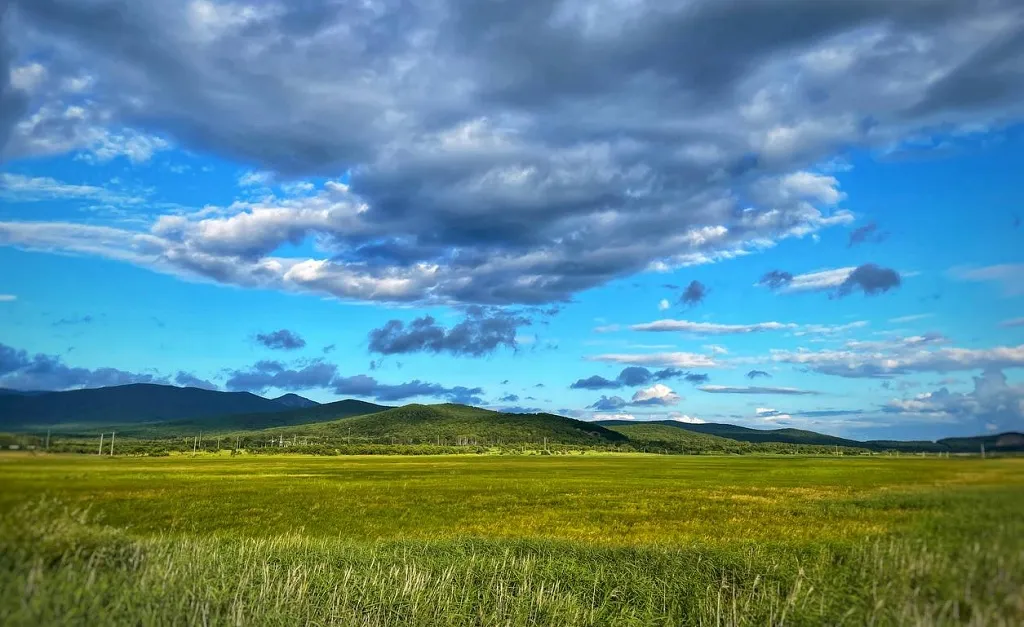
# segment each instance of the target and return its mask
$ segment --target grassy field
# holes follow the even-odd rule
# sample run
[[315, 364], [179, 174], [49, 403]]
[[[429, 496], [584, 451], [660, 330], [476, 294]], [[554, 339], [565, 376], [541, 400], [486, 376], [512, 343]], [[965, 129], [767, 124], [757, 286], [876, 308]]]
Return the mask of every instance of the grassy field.
[[0, 625], [88, 624], [594, 625], [937, 624], [1016, 625], [1024, 623], [1024, 459], [681, 457], [631, 455], [382, 457], [222, 456], [135, 458], [6, 454], [0, 462]]

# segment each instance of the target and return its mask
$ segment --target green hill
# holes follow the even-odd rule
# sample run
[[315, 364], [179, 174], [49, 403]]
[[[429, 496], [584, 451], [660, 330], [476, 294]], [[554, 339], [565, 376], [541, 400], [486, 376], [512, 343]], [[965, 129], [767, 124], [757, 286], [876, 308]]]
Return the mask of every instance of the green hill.
[[382, 443], [392, 442], [417, 444], [444, 443], [510, 444], [517, 443], [542, 443], [546, 437], [549, 444], [595, 445], [625, 443], [628, 439], [621, 434], [596, 424], [550, 414], [509, 414], [456, 404], [424, 405], [412, 404], [371, 414], [290, 428], [267, 429], [264, 433], [274, 435], [304, 435], [315, 436], [328, 441], [355, 441]]
[[152, 437], [194, 434], [199, 431], [211, 434], [245, 431], [257, 431], [273, 428], [321, 423], [388, 410], [390, 407], [352, 399], [275, 412], [263, 412], [209, 416], [194, 419], [170, 421], [123, 429], [123, 434]]
[[128, 385], [27, 395], [23, 394], [0, 394], [0, 431], [24, 431], [60, 426], [69, 429], [88, 429], [102, 426], [134, 425], [230, 414], [281, 412], [282, 404], [247, 392], [222, 392], [203, 389], [151, 384]]
[[608, 428], [624, 435], [636, 446], [654, 448], [669, 448], [675, 451], [691, 451], [722, 450], [736, 448], [744, 445], [736, 441], [712, 435], [698, 433], [663, 424], [641, 423], [620, 424]]
[[[778, 443], [828, 446], [865, 447], [864, 443], [857, 441], [804, 430], [787, 428], [770, 430], [763, 430], [722, 423], [686, 423], [670, 420], [652, 421], [644, 424], [657, 424], [673, 428], [745, 442], [756, 443]], [[607, 420], [595, 422], [605, 426], [613, 426], [637, 424], [635, 421]]]

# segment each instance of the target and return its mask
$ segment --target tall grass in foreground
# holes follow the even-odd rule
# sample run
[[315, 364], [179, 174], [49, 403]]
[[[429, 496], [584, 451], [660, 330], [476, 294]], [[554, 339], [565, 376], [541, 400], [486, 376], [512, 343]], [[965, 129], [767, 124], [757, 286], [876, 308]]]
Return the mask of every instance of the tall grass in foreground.
[[0, 624], [9, 625], [307, 625], [946, 625], [1024, 625], [1024, 552], [1014, 529], [994, 529], [990, 535], [964, 544], [894, 539], [797, 547], [762, 543], [730, 547], [610, 548], [574, 542], [515, 540], [459, 540], [367, 542], [293, 536], [261, 538], [130, 537], [118, 529], [91, 524], [83, 511], [72, 511], [51, 500], [24, 505], [0, 516]]

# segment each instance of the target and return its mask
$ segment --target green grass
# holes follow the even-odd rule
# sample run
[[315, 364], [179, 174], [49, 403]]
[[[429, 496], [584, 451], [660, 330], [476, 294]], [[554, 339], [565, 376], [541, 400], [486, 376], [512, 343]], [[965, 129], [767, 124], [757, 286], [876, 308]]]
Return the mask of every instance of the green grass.
[[438, 625], [921, 624], [1017, 625], [1024, 619], [1024, 459], [803, 458], [610, 455], [531, 457], [384, 457], [214, 456], [155, 458], [112, 458], [0, 454], [0, 624], [247, 624]]

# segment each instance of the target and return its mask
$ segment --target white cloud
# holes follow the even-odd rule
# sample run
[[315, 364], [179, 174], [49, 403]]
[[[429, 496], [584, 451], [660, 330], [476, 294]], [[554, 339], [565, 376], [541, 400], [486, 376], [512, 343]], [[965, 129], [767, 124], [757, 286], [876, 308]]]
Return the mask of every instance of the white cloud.
[[772, 359], [777, 362], [801, 365], [819, 373], [852, 378], [887, 378], [894, 375], [918, 372], [949, 372], [982, 369], [1024, 367], [1024, 345], [1014, 346], [1001, 346], [984, 349], [944, 348], [930, 349], [918, 340], [903, 346], [894, 343], [887, 346], [885, 350], [871, 350], [878, 347], [872, 346], [867, 350], [787, 351], [772, 351]]
[[269, 185], [273, 180], [273, 174], [265, 171], [247, 171], [240, 176], [238, 180], [238, 185], [241, 187], [253, 187]]
[[703, 348], [708, 351], [715, 355], [725, 355], [730, 352], [724, 347], [719, 345], [713, 344], [709, 345], [704, 345]]
[[676, 412], [673, 412], [668, 415], [670, 419], [678, 422], [690, 424], [706, 424], [707, 421], [699, 418]]
[[867, 326], [868, 321], [859, 321], [838, 325], [781, 323], [774, 321], [743, 324], [728, 324], [669, 319], [664, 319], [646, 323], [630, 325], [630, 330], [645, 332], [677, 332], [708, 336], [758, 333], [763, 332], [791, 330], [795, 336], [816, 335], [832, 335]]
[[810, 291], [825, 291], [834, 289], [840, 286], [857, 267], [854, 266], [818, 271], [794, 276], [788, 284], [782, 287], [778, 291], [784, 293], [792, 293]]
[[1001, 285], [1005, 296], [1017, 296], [1024, 295], [1024, 264], [1003, 264], [977, 268], [955, 268], [950, 272], [954, 277], [961, 280], [979, 282], [995, 282]]
[[685, 332], [708, 335], [744, 334], [757, 332], [782, 330], [796, 328], [796, 324], [787, 324], [776, 322], [768, 322], [739, 325], [696, 322], [681, 320], [664, 319], [648, 323], [631, 325], [631, 329], [637, 331], [670, 332]]
[[17, 300], [17, 296], [16, 295], [8, 294], [0, 294], [0, 302], [11, 302]]
[[641, 389], [634, 393], [630, 403], [636, 405], [674, 405], [679, 403], [682, 398], [666, 385], [659, 383], [647, 388]]
[[671, 305], [669, 301], [667, 299], [663, 299], [659, 302], [658, 307], [658, 309], [662, 311], [669, 309]]
[[45, 79], [47, 75], [47, 71], [45, 67], [37, 62], [15, 68], [11, 71], [10, 80], [11, 85], [16, 89], [30, 93], [34, 92]]
[[697, 388], [698, 390], [709, 393], [728, 394], [745, 394], [762, 395], [766, 394], [785, 395], [815, 395], [819, 394], [818, 392], [805, 390], [789, 387], [775, 387], [753, 386], [740, 387], [736, 386], [708, 385], [702, 385]]
[[48, 177], [36, 177], [10, 173], [0, 173], [0, 197], [11, 202], [38, 202], [59, 199], [79, 199], [121, 205], [125, 204], [140, 205], [145, 199], [108, 188], [90, 185], [70, 184]]
[[923, 314], [919, 314], [902, 316], [889, 319], [890, 323], [900, 324], [912, 322], [921, 320], [929, 318], [935, 314], [928, 313]]
[[794, 336], [819, 335], [834, 335], [843, 333], [850, 330], [863, 328], [869, 325], [868, 321], [853, 321], [855, 322], [837, 325], [811, 324], [805, 325], [799, 330], [794, 332]]
[[626, 413], [593, 413], [591, 420], [636, 420], [635, 415]]
[[707, 355], [683, 352], [668, 352], [666, 353], [638, 354], [604, 354], [587, 357], [588, 361], [598, 361], [632, 365], [689, 368], [712, 368], [720, 365]]

